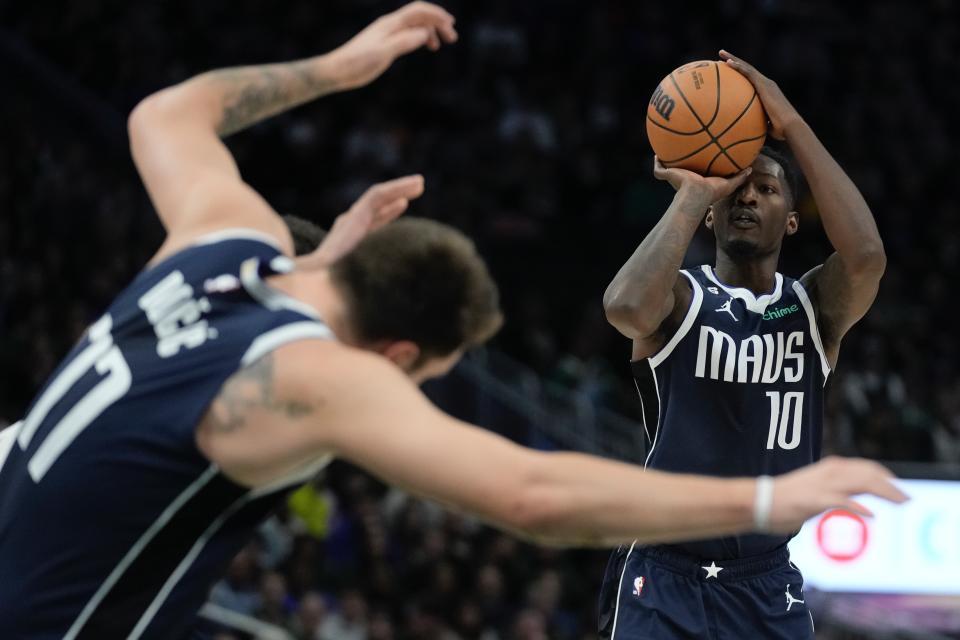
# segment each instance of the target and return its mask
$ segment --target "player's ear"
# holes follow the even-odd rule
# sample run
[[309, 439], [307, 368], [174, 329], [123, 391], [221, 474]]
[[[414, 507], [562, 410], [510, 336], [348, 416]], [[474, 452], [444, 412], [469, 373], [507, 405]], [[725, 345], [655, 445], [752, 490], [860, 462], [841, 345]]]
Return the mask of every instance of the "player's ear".
[[420, 357], [420, 347], [415, 343], [408, 340], [400, 340], [387, 343], [378, 351], [405, 372], [409, 372]]
[[713, 223], [713, 208], [711, 205], [707, 210], [705, 218], [705, 225], [708, 229], [712, 229]]
[[799, 225], [799, 215], [797, 211], [789, 211], [788, 214], [786, 228], [785, 232], [787, 236], [792, 235], [798, 231]]

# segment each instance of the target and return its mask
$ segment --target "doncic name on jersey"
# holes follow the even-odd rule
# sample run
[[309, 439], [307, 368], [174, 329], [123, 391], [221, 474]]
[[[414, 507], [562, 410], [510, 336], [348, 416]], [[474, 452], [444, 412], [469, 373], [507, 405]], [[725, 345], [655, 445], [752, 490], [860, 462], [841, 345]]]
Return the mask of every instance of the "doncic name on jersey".
[[184, 275], [179, 269], [169, 274], [138, 299], [138, 305], [145, 313], [157, 337], [157, 354], [162, 358], [168, 358], [175, 355], [184, 347], [190, 349], [200, 346], [208, 339], [217, 338], [217, 330], [209, 327], [207, 320], [201, 319], [202, 315], [210, 312], [212, 307], [207, 297], [194, 298], [193, 287], [185, 281]]

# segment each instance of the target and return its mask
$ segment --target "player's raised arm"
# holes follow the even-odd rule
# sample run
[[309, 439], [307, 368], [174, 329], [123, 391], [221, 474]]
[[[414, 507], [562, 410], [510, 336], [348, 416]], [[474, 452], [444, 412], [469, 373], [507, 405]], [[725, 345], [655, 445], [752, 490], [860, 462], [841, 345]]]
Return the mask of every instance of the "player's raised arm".
[[637, 539], [642, 542], [669, 541], [759, 529], [784, 532], [796, 530], [804, 520], [829, 507], [845, 505], [850, 495], [870, 491], [897, 501], [904, 498], [889, 482], [889, 473], [871, 462], [831, 460], [825, 467], [812, 467], [775, 479], [768, 504], [761, 495], [759, 508], [753, 479], [710, 479], [696, 476], [665, 474], [578, 453], [543, 453], [527, 449], [480, 428], [456, 420], [437, 410], [399, 370], [376, 356], [331, 344], [298, 344], [295, 362], [287, 372], [300, 388], [285, 388], [292, 398], [310, 398], [313, 446], [332, 452], [409, 491], [471, 513], [495, 525], [545, 544], [608, 546]]
[[278, 238], [289, 251], [290, 239], [280, 219], [257, 193], [242, 181], [235, 162], [220, 138], [241, 130], [264, 119], [327, 94], [363, 86], [380, 76], [396, 58], [425, 46], [432, 50], [457, 39], [453, 17], [439, 6], [417, 1], [376, 20], [344, 45], [327, 54], [287, 63], [222, 69], [207, 72], [145, 98], [133, 111], [128, 122], [132, 155], [152, 201], [173, 242], [224, 226], [241, 226], [261, 230]]
[[746, 76], [755, 86], [770, 120], [770, 133], [774, 138], [786, 140], [801, 169], [815, 199], [828, 238], [836, 251], [824, 263], [803, 277], [802, 282], [809, 291], [816, 309], [827, 357], [832, 366], [836, 364], [841, 338], [867, 311], [875, 298], [886, 263], [884, 248], [874, 219], [862, 194], [780, 90], [776, 83], [762, 74], [749, 64], [722, 49], [720, 55], [729, 65]]
[[654, 158], [654, 176], [670, 183], [677, 191], [671, 204], [658, 223], [616, 275], [605, 291], [603, 302], [607, 320], [623, 334], [635, 341], [634, 358], [646, 357], [658, 351], [664, 340], [663, 325], [672, 318], [678, 327], [690, 301], [691, 292], [688, 282], [678, 272], [694, 234], [711, 204], [733, 192], [750, 174], [749, 168], [731, 178], [705, 177], [683, 169], [665, 167]]

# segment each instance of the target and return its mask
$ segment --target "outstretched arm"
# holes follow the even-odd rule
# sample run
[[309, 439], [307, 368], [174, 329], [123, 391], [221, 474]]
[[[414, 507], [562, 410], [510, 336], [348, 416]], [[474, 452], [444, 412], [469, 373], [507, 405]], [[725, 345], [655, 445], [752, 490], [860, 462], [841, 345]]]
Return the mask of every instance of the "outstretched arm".
[[706, 211], [712, 203], [732, 193], [749, 175], [751, 169], [746, 169], [732, 178], [706, 177], [679, 168], [666, 168], [655, 157], [654, 176], [670, 183], [677, 191], [671, 204], [658, 223], [619, 271], [605, 291], [603, 302], [607, 320], [624, 335], [634, 340], [634, 359], [650, 356], [658, 351], [665, 339], [665, 325], [679, 325], [690, 302], [691, 292], [688, 283], [678, 273], [692, 238]]
[[754, 85], [770, 119], [771, 135], [788, 143], [801, 169], [815, 199], [828, 237], [835, 251], [826, 261], [802, 277], [815, 305], [828, 361], [835, 367], [842, 337], [867, 311], [875, 299], [886, 262], [884, 248], [873, 216], [861, 193], [773, 81], [758, 72], [754, 67], [725, 51], [719, 53], [729, 65], [746, 76]]
[[168, 246], [219, 227], [238, 226], [256, 229], [274, 236], [291, 252], [290, 239], [281, 220], [255, 191], [243, 182], [233, 158], [220, 138], [241, 130], [264, 119], [327, 94], [363, 86], [381, 75], [396, 58], [424, 46], [436, 51], [442, 42], [454, 42], [457, 37], [452, 16], [438, 6], [416, 1], [375, 21], [347, 43], [327, 54], [287, 63], [224, 69], [208, 72], [147, 97], [133, 110], [128, 123], [132, 155], [152, 201], [169, 234]]
[[[493, 524], [544, 544], [609, 546], [637, 539], [642, 542], [680, 540], [754, 530], [755, 481], [751, 479], [711, 479], [699, 476], [666, 474], [577, 453], [543, 453], [521, 447], [483, 429], [456, 420], [437, 410], [397, 368], [377, 356], [328, 343], [303, 343], [296, 346], [295, 361], [284, 375], [301, 382], [284, 388], [291, 398], [310, 399], [312, 447], [339, 455], [395, 485], [477, 516]], [[890, 474], [874, 463], [833, 459], [775, 479], [768, 531], [793, 532], [808, 518], [835, 505], [863, 511], [849, 501], [850, 496], [867, 491], [898, 501], [904, 497], [889, 481]]]

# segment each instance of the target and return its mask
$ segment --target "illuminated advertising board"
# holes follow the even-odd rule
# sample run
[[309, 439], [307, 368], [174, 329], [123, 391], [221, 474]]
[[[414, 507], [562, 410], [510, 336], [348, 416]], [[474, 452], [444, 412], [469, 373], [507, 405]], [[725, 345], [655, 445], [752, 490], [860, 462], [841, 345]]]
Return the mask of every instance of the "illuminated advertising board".
[[912, 499], [905, 505], [893, 505], [867, 496], [857, 500], [876, 514], [874, 518], [863, 518], [845, 511], [829, 511], [807, 522], [790, 545], [791, 559], [803, 571], [806, 586], [828, 591], [941, 594], [960, 595], [960, 482], [917, 480], [902, 480], [897, 483]]

